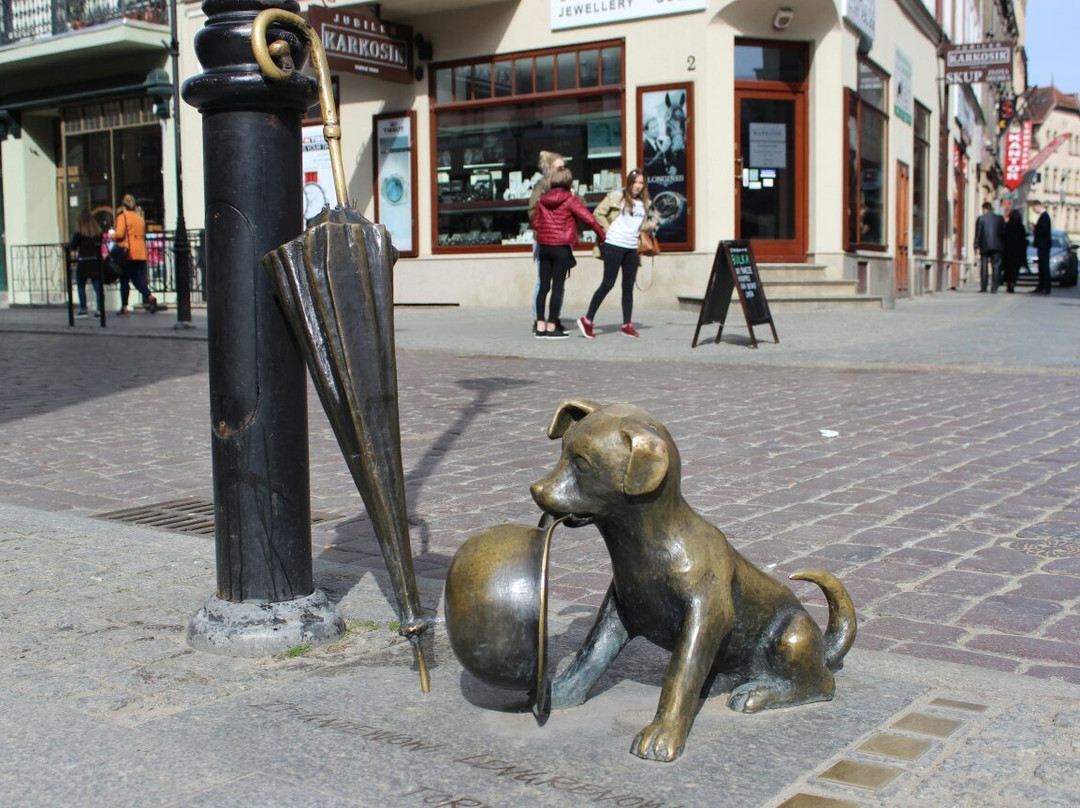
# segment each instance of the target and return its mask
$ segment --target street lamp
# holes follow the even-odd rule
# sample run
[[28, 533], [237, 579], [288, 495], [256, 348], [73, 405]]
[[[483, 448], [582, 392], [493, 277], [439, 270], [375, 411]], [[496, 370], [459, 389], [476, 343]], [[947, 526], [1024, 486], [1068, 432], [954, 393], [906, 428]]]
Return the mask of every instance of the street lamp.
[[175, 169], [177, 205], [177, 216], [173, 246], [177, 303], [177, 321], [173, 329], [189, 329], [195, 327], [191, 321], [190, 296], [190, 249], [184, 217], [184, 205], [180, 121], [179, 46], [176, 0], [170, 0], [170, 50], [172, 70], [172, 94], [176, 104], [176, 112], [173, 123], [174, 131]]

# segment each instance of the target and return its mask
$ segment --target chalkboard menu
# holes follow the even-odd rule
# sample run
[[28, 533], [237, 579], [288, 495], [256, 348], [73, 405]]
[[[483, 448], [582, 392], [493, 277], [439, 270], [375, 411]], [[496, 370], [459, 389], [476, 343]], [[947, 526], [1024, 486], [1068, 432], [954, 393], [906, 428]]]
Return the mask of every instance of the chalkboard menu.
[[752, 348], [758, 347], [753, 326], [769, 324], [775, 343], [779, 340], [771, 315], [751, 246], [749, 240], [721, 241], [716, 252], [692, 345], [696, 348], [702, 325], [718, 323], [720, 327], [713, 343], [719, 343], [728, 314], [733, 292], [737, 291], [749, 331]]

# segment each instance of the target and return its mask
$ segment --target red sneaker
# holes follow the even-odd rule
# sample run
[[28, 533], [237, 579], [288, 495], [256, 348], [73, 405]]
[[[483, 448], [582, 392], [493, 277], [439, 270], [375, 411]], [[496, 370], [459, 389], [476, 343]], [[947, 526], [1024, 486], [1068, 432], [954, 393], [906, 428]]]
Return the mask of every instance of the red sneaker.
[[621, 326], [621, 331], [624, 335], [635, 338], [639, 337], [638, 333], [633, 327], [632, 323], [628, 323]]
[[588, 339], [595, 339], [594, 328], [593, 323], [584, 316], [582, 316], [577, 322], [579, 329], [584, 337]]

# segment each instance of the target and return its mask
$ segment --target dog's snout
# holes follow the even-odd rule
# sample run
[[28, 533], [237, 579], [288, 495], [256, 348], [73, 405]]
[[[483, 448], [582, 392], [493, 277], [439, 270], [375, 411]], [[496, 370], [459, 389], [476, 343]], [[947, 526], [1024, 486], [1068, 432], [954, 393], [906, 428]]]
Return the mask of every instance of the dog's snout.
[[549, 485], [547, 479], [537, 481], [530, 486], [530, 492], [535, 502], [542, 508], [548, 497]]

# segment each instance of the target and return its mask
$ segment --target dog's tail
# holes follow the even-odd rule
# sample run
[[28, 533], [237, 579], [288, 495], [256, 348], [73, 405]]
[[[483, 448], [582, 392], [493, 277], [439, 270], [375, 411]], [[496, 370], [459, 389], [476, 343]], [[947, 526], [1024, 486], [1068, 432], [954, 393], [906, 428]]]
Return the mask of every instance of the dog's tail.
[[843, 664], [843, 658], [853, 644], [857, 629], [855, 608], [848, 592], [840, 580], [830, 573], [820, 570], [802, 570], [791, 575], [790, 579], [811, 581], [819, 586], [823, 591], [829, 606], [829, 616], [824, 638], [826, 666], [833, 671], [839, 670]]

